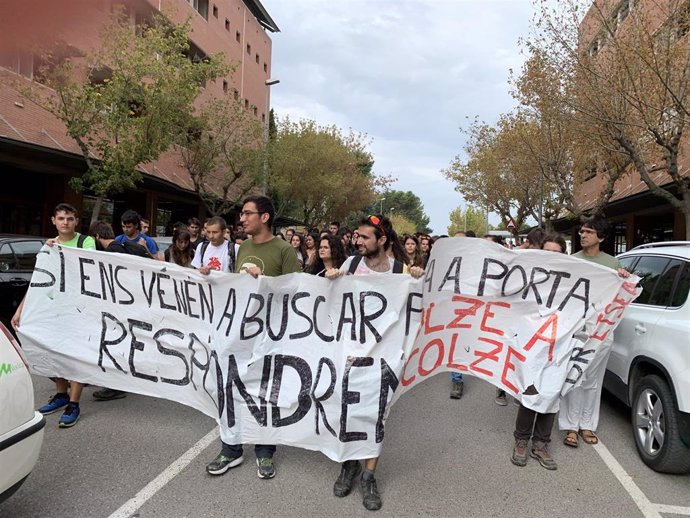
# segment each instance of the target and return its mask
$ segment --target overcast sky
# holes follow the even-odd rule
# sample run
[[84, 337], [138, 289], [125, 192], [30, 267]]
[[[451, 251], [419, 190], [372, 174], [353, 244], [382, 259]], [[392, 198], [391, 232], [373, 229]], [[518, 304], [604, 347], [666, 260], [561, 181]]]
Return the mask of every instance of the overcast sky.
[[441, 172], [462, 149], [463, 135], [458, 131], [476, 116], [490, 123], [516, 104], [509, 94], [509, 69], [519, 70], [523, 61], [517, 39], [528, 34], [533, 4], [526, 0], [261, 0], [282, 31], [273, 35], [272, 76], [281, 80], [272, 89], [272, 106], [279, 116], [311, 118], [323, 125], [332, 124], [366, 133], [374, 140], [369, 148], [375, 159], [374, 171], [378, 174], [390, 174], [398, 178], [391, 188], [415, 193], [421, 198], [435, 234], [446, 233], [449, 212], [463, 203], [453, 184], [445, 180]]

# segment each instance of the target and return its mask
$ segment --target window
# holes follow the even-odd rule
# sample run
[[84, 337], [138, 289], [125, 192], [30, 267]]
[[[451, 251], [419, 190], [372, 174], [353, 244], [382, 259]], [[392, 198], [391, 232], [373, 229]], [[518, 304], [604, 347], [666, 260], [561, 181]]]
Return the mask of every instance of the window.
[[239, 30], [237, 31], [236, 32], [236, 40], [237, 42], [241, 42], [241, 34]]
[[635, 267], [634, 273], [641, 278], [639, 285], [643, 290], [639, 297], [634, 302], [638, 304], [659, 305], [667, 306], [667, 301], [663, 301], [660, 305], [657, 301], [660, 299], [654, 293], [659, 280], [669, 264], [669, 258], [650, 256], [642, 256]]
[[213, 16], [216, 18], [218, 18], [218, 7], [214, 4], [212, 8]]
[[230, 22], [226, 17], [225, 22], [225, 28], [229, 33], [230, 29]]
[[258, 110], [256, 106], [254, 106], [253, 109], [253, 114], [255, 117], [258, 116]]
[[633, 269], [633, 265], [637, 259], [637, 257], [633, 256], [627, 256], [629, 257], [620, 258], [619, 261], [624, 269], [625, 269], [630, 272], [634, 271]]
[[263, 69], [266, 74], [268, 71], [267, 63], [264, 63], [263, 65]]
[[255, 61], [258, 65], [260, 62], [260, 57], [258, 53], [255, 56]]
[[233, 92], [234, 100], [239, 100], [239, 91], [236, 89], [235, 88]]
[[0, 66], [31, 79], [33, 78], [34, 66], [34, 57], [32, 54], [25, 52], [12, 53], [6, 52], [0, 52]]
[[10, 244], [4, 244], [0, 246], [0, 272], [5, 272], [15, 270], [17, 269], [17, 265], [15, 257], [13, 252], [9, 245]]
[[263, 114], [262, 112], [261, 120], [264, 125], [265, 123], [266, 117], [264, 112]]
[[223, 80], [222, 84], [223, 92], [227, 93], [228, 89], [228, 82], [227, 80]]
[[188, 0], [189, 4], [205, 19], [208, 20], [209, 0]]
[[14, 251], [16, 257], [18, 269], [28, 271], [33, 270], [36, 260], [36, 256], [43, 244], [41, 241], [35, 240], [28, 240], [24, 241], [11, 242], [11, 246]]
[[681, 271], [678, 277], [678, 280], [674, 291], [672, 297], [670, 306], [674, 307], [678, 307], [682, 306], [686, 303], [690, 289], [690, 263], [685, 262]]
[[249, 107], [249, 103], [248, 99], [245, 99], [244, 101], [245, 109], [248, 109]]
[[247, 54], [251, 55], [251, 45], [249, 44], [246, 45], [246, 50]]

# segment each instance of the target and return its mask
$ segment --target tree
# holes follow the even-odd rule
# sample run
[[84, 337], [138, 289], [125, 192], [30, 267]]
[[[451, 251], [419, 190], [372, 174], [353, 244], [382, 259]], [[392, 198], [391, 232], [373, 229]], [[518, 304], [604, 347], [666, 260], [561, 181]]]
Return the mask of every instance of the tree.
[[464, 211], [460, 206], [449, 213], [450, 224], [447, 228], [448, 235], [452, 236], [457, 232], [461, 231], [465, 232], [469, 230], [474, 231], [477, 236], [482, 236], [487, 234], [489, 230], [487, 223], [487, 216], [486, 211], [467, 205]]
[[538, 201], [540, 175], [534, 173], [534, 166], [528, 154], [519, 151], [523, 144], [519, 133], [523, 130], [521, 118], [512, 113], [501, 117], [495, 127], [479, 121], [474, 121], [467, 130], [468, 140], [464, 149], [467, 159], [458, 155], [444, 172], [445, 176], [456, 183], [456, 190], [461, 193], [464, 199], [477, 206], [486, 207], [499, 215], [506, 226], [512, 218], [516, 226], [515, 233], [530, 215], [534, 215], [534, 209]]
[[[424, 207], [422, 201], [417, 195], [410, 191], [388, 190], [381, 192], [379, 199], [385, 198], [384, 204], [384, 215], [394, 209], [395, 215], [404, 216], [405, 219], [413, 223], [415, 228], [414, 232], [420, 232], [426, 234], [433, 232], [429, 227], [430, 219], [424, 211]], [[372, 207], [376, 214], [380, 211], [380, 207]]]
[[189, 56], [189, 24], [175, 25], [161, 16], [154, 16], [149, 25], [133, 28], [124, 10], [115, 10], [111, 19], [103, 29], [100, 46], [82, 58], [67, 57], [61, 50], [69, 46], [56, 44], [52, 51], [41, 51], [37, 78], [40, 83], [15, 83], [26, 98], [42, 107], [65, 124], [68, 133], [81, 149], [88, 170], [81, 176], [72, 180], [71, 185], [78, 190], [90, 189], [98, 196], [91, 221], [98, 219], [102, 198], [135, 186], [142, 178], [137, 165], [156, 160], [173, 143], [177, 130], [187, 118], [205, 81], [214, 79], [227, 70], [220, 56], [193, 61]]
[[402, 214], [398, 214], [396, 210], [396, 213], [390, 215], [390, 218], [393, 228], [397, 234], [401, 237], [406, 234], [414, 234], [417, 230], [417, 225], [413, 221], [409, 220], [406, 216]]
[[[548, 58], [551, 66], [568, 74], [573, 84], [573, 95], [564, 100], [577, 118], [607, 151], [607, 162], [626, 167], [626, 171], [639, 176], [653, 194], [662, 198], [684, 215], [686, 238], [690, 240], [690, 178], [686, 169], [681, 166], [686, 123], [690, 114], [690, 48], [686, 36], [690, 29], [690, 11], [687, 0], [665, 0], [661, 2], [647, 0], [615, 2], [568, 0], [554, 6], [543, 5], [538, 25], [539, 32], [529, 46]], [[587, 12], [583, 20], [581, 12]]]
[[321, 126], [312, 120], [300, 120], [296, 122], [286, 118], [278, 121], [276, 139], [270, 143], [269, 158], [269, 188], [279, 199], [290, 200], [298, 206], [298, 212], [288, 214], [303, 221], [308, 226], [315, 226], [329, 219], [341, 219], [351, 212], [362, 209], [372, 203], [379, 180], [376, 176], [366, 173], [364, 165], [374, 161], [366, 150], [365, 134], [351, 132], [345, 134], [335, 126]]
[[190, 117], [181, 138], [180, 152], [185, 166], [191, 177], [196, 191], [206, 206], [213, 215], [223, 214], [238, 204], [247, 193], [260, 184], [265, 156], [262, 126], [249, 110], [244, 109], [240, 102], [228, 96], [207, 103], [197, 114]]

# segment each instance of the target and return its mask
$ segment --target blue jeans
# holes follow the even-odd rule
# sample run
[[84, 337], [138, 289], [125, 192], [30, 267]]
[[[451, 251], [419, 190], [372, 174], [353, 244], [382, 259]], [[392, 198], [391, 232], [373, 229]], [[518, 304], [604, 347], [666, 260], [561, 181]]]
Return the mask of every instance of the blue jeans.
[[451, 381], [453, 382], [462, 383], [464, 382], [463, 378], [463, 374], [458, 372], [451, 372]]
[[[222, 445], [221, 454], [233, 458], [240, 457], [243, 453], [243, 444], [231, 445], [221, 441]], [[258, 458], [267, 457], [272, 458], [276, 450], [276, 445], [261, 445], [257, 444], [254, 448], [256, 457]]]

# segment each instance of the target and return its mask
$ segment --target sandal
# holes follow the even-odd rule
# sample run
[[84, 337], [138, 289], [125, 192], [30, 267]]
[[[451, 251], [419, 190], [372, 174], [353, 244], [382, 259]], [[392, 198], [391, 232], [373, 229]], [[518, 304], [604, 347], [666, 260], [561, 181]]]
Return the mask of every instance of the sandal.
[[585, 443], [592, 445], [596, 444], [599, 442], [598, 438], [595, 433], [591, 430], [580, 430], [579, 433]]
[[573, 448], [577, 448], [578, 446], [578, 435], [576, 431], [574, 430], [567, 430], [566, 435], [563, 441], [565, 445]]

